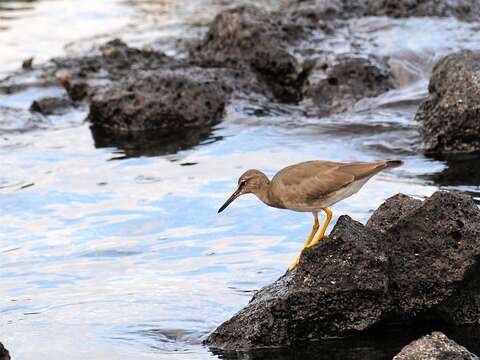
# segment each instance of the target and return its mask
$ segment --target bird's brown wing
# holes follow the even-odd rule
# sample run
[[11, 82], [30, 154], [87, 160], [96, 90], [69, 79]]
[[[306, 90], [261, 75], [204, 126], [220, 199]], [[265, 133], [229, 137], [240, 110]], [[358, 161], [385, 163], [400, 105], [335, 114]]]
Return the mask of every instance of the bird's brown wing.
[[387, 168], [389, 166], [387, 161], [379, 161], [381, 162], [365, 163], [340, 163], [337, 171], [341, 171], [341, 172], [350, 174], [357, 180], [374, 175], [382, 170]]
[[273, 178], [271, 182], [271, 189], [274, 196], [286, 205], [294, 203], [301, 204], [299, 203], [307, 204], [312, 202], [351, 183], [355, 180], [355, 175], [341, 169], [344, 163], [340, 163], [323, 161], [309, 161], [287, 167], [279, 171]]

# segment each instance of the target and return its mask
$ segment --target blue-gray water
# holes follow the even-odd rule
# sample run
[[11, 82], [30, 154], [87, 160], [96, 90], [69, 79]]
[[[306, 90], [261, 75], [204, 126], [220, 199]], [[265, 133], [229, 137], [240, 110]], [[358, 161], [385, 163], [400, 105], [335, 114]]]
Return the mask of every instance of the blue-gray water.
[[[217, 209], [234, 189], [237, 176], [250, 167], [271, 173], [288, 164], [311, 159], [350, 160], [364, 161], [387, 158], [404, 158], [406, 166], [380, 175], [369, 182], [360, 193], [334, 207], [334, 215], [347, 214], [363, 223], [384, 199], [399, 192], [422, 198], [441, 188], [462, 189], [480, 198], [480, 177], [472, 167], [479, 159], [447, 160], [428, 159], [418, 152], [419, 140], [413, 117], [418, 101], [426, 94], [430, 68], [440, 56], [460, 48], [480, 48], [479, 26], [450, 19], [405, 19], [368, 18], [352, 20], [350, 25], [378, 54], [392, 56], [391, 65], [401, 83], [400, 89], [358, 103], [354, 112], [321, 119], [302, 118], [294, 106], [279, 106], [259, 116], [257, 111], [244, 112], [245, 104], [232, 104], [224, 121], [200, 144], [166, 155], [140, 156], [115, 148], [96, 148], [88, 124], [84, 122], [86, 112], [72, 111], [62, 116], [38, 117], [32, 122], [26, 111], [33, 99], [62, 92], [59, 88], [35, 88], [11, 95], [0, 95], [0, 105], [18, 112], [18, 116], [0, 119], [0, 340], [10, 351], [13, 359], [205, 359], [217, 357], [201, 346], [201, 339], [246, 304], [255, 290], [279, 277], [294, 259], [311, 227], [311, 216], [266, 207], [253, 197], [243, 197], [218, 216]], [[116, 36], [133, 45], [152, 44], [174, 56], [182, 56], [171, 39], [197, 37], [204, 33], [207, 22], [223, 7], [247, 1], [150, 1], [43, 0], [37, 1], [0, 1], [0, 75], [16, 70], [23, 59], [34, 55], [36, 64], [58, 55], [79, 53]], [[325, 344], [322, 349], [348, 358], [381, 359], [388, 355], [399, 343], [346, 342]], [[332, 38], [328, 46], [341, 46]]]

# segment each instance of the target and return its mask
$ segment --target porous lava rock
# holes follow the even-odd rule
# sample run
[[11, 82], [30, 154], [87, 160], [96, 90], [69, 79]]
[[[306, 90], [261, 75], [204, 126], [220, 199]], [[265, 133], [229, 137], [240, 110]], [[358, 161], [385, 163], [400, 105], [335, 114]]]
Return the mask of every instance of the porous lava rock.
[[429, 97], [421, 104], [414, 118], [420, 123], [420, 132], [422, 137], [424, 150], [429, 153], [468, 153], [480, 151], [480, 52], [463, 51], [447, 55], [434, 66], [429, 85]]
[[432, 334], [424, 336], [419, 339], [414, 341], [403, 348], [392, 360], [478, 360], [479, 357], [471, 353], [464, 347], [458, 344], [440, 332], [433, 332]]
[[393, 88], [393, 81], [388, 64], [383, 59], [373, 56], [360, 56], [353, 54], [345, 54], [329, 58], [325, 61], [318, 61], [309, 74], [306, 93], [306, 97], [311, 98], [315, 107], [317, 114], [321, 116], [329, 115], [350, 110], [360, 99], [377, 96]]
[[455, 320], [447, 315], [455, 310], [456, 300], [469, 295], [480, 296], [480, 275], [478, 271], [480, 258], [480, 210], [470, 197], [461, 193], [437, 192], [423, 202], [404, 195], [393, 196], [377, 209], [365, 227], [347, 216], [340, 217], [329, 238], [303, 252], [298, 268], [258, 291], [247, 306], [217, 328], [204, 342], [211, 347], [228, 351], [235, 350], [247, 350], [268, 347], [298, 346], [307, 340], [317, 340], [328, 337], [360, 335], [374, 328], [378, 330], [392, 322], [409, 324], [429, 318], [439, 318], [450, 324], [468, 323], [472, 315], [480, 316], [480, 307], [471, 306], [466, 317], [457, 312]]
[[376, 240], [379, 236], [347, 216], [341, 216], [338, 221], [328, 241], [324, 241], [304, 252], [297, 270], [288, 273], [272, 284], [258, 291], [248, 305], [231, 319], [224, 323], [209, 336], [206, 343], [216, 348], [233, 350], [294, 345], [298, 342], [364, 330], [381, 320], [384, 314], [390, 307], [391, 300], [388, 295], [388, 279], [387, 275], [388, 259]]
[[454, 17], [460, 20], [469, 21], [474, 21], [480, 19], [480, 3], [476, 0], [370, 0], [291, 0], [286, 3], [285, 7], [300, 15], [307, 15], [312, 18], [321, 19], [346, 19], [367, 16], [386, 16], [395, 18], [418, 17]]
[[301, 88], [305, 77], [302, 65], [293, 54], [292, 44], [304, 34], [305, 28], [296, 24], [287, 16], [273, 12], [267, 12], [254, 6], [243, 6], [221, 12], [213, 21], [204, 39], [191, 49], [191, 58], [204, 66], [241, 67], [247, 67], [258, 73], [271, 88], [276, 98], [282, 101], [297, 101], [301, 99]]
[[151, 74], [142, 78], [134, 77], [124, 82], [117, 83], [98, 90], [91, 100], [89, 118], [93, 125], [121, 132], [156, 130], [176, 130], [209, 126], [219, 122], [223, 114], [231, 89], [223, 83], [214, 81], [210, 79], [195, 79], [182, 73], [171, 72], [158, 75]]

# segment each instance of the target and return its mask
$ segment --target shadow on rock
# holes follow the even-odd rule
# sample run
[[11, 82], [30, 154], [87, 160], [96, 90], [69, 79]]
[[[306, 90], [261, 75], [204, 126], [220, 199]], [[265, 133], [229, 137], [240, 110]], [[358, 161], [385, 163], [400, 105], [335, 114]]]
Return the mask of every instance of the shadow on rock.
[[92, 126], [91, 130], [94, 141], [97, 148], [113, 147], [120, 149], [124, 155], [114, 159], [147, 156], [157, 156], [173, 154], [183, 150], [186, 150], [198, 145], [207, 140], [211, 142], [221, 140], [222, 137], [212, 137], [212, 128], [189, 129], [180, 131], [161, 131], [163, 130], [130, 132], [123, 133], [113, 132], [101, 127]]

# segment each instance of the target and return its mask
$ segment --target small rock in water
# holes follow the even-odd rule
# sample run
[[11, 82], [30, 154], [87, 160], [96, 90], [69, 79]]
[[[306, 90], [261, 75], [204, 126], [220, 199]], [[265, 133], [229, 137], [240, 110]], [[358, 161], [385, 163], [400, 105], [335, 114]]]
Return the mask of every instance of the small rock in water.
[[33, 101], [30, 107], [30, 111], [40, 113], [44, 115], [60, 114], [64, 112], [69, 107], [73, 105], [72, 101], [64, 97], [46, 97], [41, 99]]
[[434, 332], [431, 334], [423, 337], [405, 346], [392, 360], [476, 360], [480, 359], [479, 357], [473, 354], [440, 332]]

